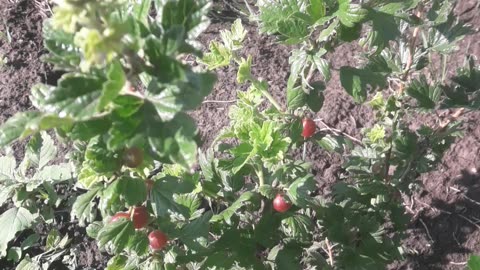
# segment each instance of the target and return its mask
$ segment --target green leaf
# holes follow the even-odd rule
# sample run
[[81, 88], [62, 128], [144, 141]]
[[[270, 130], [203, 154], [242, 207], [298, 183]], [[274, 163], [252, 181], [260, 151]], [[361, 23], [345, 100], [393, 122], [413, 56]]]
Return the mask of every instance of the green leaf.
[[88, 120], [95, 116], [98, 112], [99, 98], [101, 97], [104, 80], [97, 77], [71, 73], [63, 76], [58, 82], [58, 86], [50, 89], [47, 89], [39, 87], [32, 89], [32, 102], [36, 107], [45, 112], [55, 114], [62, 118], [68, 117], [77, 120]]
[[369, 130], [366, 135], [371, 142], [374, 143], [379, 143], [383, 141], [385, 137], [386, 134], [385, 127], [377, 124], [372, 128], [370, 129]]
[[335, 136], [329, 135], [327, 134], [317, 141], [320, 147], [330, 152], [337, 152], [342, 153], [347, 150], [353, 148], [353, 145], [351, 141], [346, 138], [342, 136]]
[[191, 193], [189, 194], [185, 194], [175, 195], [174, 198], [175, 202], [180, 205], [185, 207], [188, 208], [189, 212], [189, 217], [193, 216], [195, 212], [199, 209], [201, 204], [201, 200], [199, 196], [197, 194]]
[[162, 120], [167, 121], [173, 119], [176, 114], [181, 111], [194, 109], [201, 104], [205, 96], [209, 94], [213, 87], [215, 80], [215, 75], [208, 73], [197, 73], [189, 72], [187, 75], [187, 81], [179, 82], [175, 85], [169, 85], [165, 87], [165, 85], [154, 80], [150, 84], [147, 90], [147, 98], [154, 106], [158, 114]]
[[102, 222], [98, 221], [96, 221], [88, 225], [86, 229], [86, 233], [89, 237], [93, 238], [97, 238], [99, 232], [102, 228], [103, 227]]
[[309, 242], [312, 236], [310, 232], [311, 232], [313, 228], [313, 224], [311, 220], [307, 216], [303, 215], [293, 215], [282, 220], [282, 225], [283, 231], [285, 235], [294, 239], [300, 242]]
[[298, 270], [302, 269], [300, 263], [300, 261], [302, 250], [299, 245], [292, 245], [282, 246], [278, 245], [271, 249], [268, 255], [268, 259], [275, 262], [275, 266], [280, 270], [294, 270], [298, 269]]
[[232, 52], [228, 48], [221, 44], [215, 41], [211, 41], [209, 47], [209, 52], [205, 53], [202, 59], [201, 58], [201, 63], [205, 64], [207, 66], [209, 70], [213, 70], [219, 68], [224, 67], [229, 65], [231, 61], [233, 56]]
[[247, 81], [252, 79], [251, 69], [252, 63], [252, 58], [250, 54], [247, 59], [242, 58], [241, 62], [239, 65], [238, 71], [237, 74], [237, 82], [242, 84], [246, 82]]
[[259, 187], [259, 190], [260, 194], [264, 196], [269, 199], [273, 199], [276, 196], [277, 192], [272, 186], [268, 185], [263, 185]]
[[25, 257], [20, 263], [19, 263], [15, 269], [16, 270], [36, 270], [40, 268], [40, 266], [33, 262], [29, 255], [27, 253]]
[[369, 40], [371, 47], [376, 47], [376, 52], [380, 52], [386, 47], [388, 47], [390, 41], [396, 40], [401, 34], [397, 24], [393, 15], [392, 15], [374, 10], [369, 10], [368, 17], [372, 22], [372, 30], [369, 34], [367, 39]]
[[15, 175], [16, 167], [17, 167], [15, 157], [8, 155], [9, 156], [4, 156], [0, 157], [0, 182], [3, 181], [13, 180], [15, 179]]
[[85, 221], [90, 222], [95, 221], [96, 212], [93, 211], [95, 204], [94, 199], [98, 196], [102, 189], [102, 187], [98, 186], [93, 186], [91, 190], [84, 194], [78, 196], [73, 205], [71, 215], [77, 218], [80, 226], [85, 226]]
[[135, 231], [134, 226], [133, 228], [133, 223], [125, 219], [116, 222], [110, 223], [103, 228], [99, 231], [97, 239], [100, 247], [104, 247], [107, 243], [111, 243], [113, 247], [113, 252], [116, 254], [125, 249], [129, 241], [130, 236], [134, 235]]
[[434, 109], [440, 98], [443, 92], [441, 87], [437, 86], [430, 86], [428, 83], [426, 78], [423, 76], [418, 80], [413, 81], [407, 88], [406, 91], [407, 94], [417, 100], [419, 107], [426, 109]]
[[19, 208], [14, 207], [4, 212], [0, 217], [0, 228], [2, 228], [0, 231], [0, 257], [6, 256], [7, 247], [9, 242], [14, 239], [16, 234], [19, 232], [29, 228], [33, 223], [36, 217], [30, 213], [27, 209], [21, 207]]
[[292, 17], [287, 19], [278, 21], [277, 25], [278, 31], [281, 35], [279, 38], [281, 41], [288, 45], [294, 45], [300, 43], [307, 38], [309, 33], [308, 28], [308, 24], [305, 20], [298, 18]]
[[111, 125], [111, 120], [108, 118], [98, 118], [85, 121], [76, 122], [69, 134], [70, 138], [73, 140], [78, 140], [87, 141], [94, 137], [98, 135], [107, 133]]
[[202, 239], [207, 239], [209, 235], [210, 222], [209, 222], [213, 215], [212, 212], [207, 212], [200, 217], [196, 219], [182, 227], [180, 234], [180, 240], [188, 246], [191, 250], [197, 250], [200, 246], [204, 246], [201, 243]]
[[302, 74], [305, 68], [307, 62], [307, 58], [308, 56], [304, 50], [294, 50], [289, 58], [290, 70], [290, 74], [288, 82], [287, 89], [289, 89], [293, 88], [300, 75]]
[[0, 146], [5, 146], [20, 138], [22, 138], [26, 127], [29, 122], [41, 114], [37, 112], [21, 112], [8, 119], [0, 128]]
[[145, 183], [142, 179], [138, 178], [123, 177], [117, 181], [121, 182], [121, 186], [124, 186], [122, 191], [116, 190], [121, 194], [122, 194], [126, 202], [127, 206], [134, 206], [139, 204], [145, 201], [147, 197], [147, 189]]
[[338, 0], [339, 4], [339, 7], [335, 14], [339, 19], [342, 24], [348, 27], [352, 27], [357, 23], [362, 21], [366, 16], [368, 12], [359, 5], [357, 4], [352, 4], [351, 5], [350, 0]]
[[[150, 147], [156, 158], [160, 160], [169, 161], [180, 165], [189, 170], [196, 163], [197, 145], [194, 139], [196, 138], [197, 132], [195, 123], [191, 117], [182, 113], [176, 115], [175, 118], [168, 122], [161, 122], [156, 119], [151, 109], [146, 111], [146, 137]], [[153, 114], [147, 114], [149, 112]]]
[[309, 108], [314, 112], [319, 112], [321, 109], [325, 100], [323, 92], [326, 88], [324, 83], [322, 82], [314, 82], [309, 84], [312, 87], [306, 97], [306, 102]]
[[147, 22], [147, 19], [151, 8], [152, 2], [152, 0], [143, 0], [139, 1], [133, 2], [133, 13], [136, 19], [145, 23]]
[[315, 189], [315, 181], [311, 175], [308, 175], [303, 177], [296, 180], [288, 187], [287, 194], [290, 200], [296, 205], [300, 207], [307, 207], [310, 195]]
[[12, 261], [16, 263], [22, 258], [22, 249], [19, 247], [11, 247], [8, 251], [7, 256], [7, 260]]
[[180, 180], [173, 177], [165, 177], [155, 181], [155, 183], [151, 192], [151, 200], [153, 209], [155, 216], [160, 217], [168, 217], [171, 212], [177, 213], [182, 215], [185, 217], [189, 217], [190, 210], [189, 207], [178, 203], [175, 200], [174, 194], [184, 194], [193, 191], [195, 186], [191, 183], [184, 180]]
[[232, 25], [231, 27], [231, 31], [222, 30], [220, 33], [221, 38], [223, 43], [228, 50], [233, 51], [240, 49], [242, 47], [242, 43], [247, 33], [244, 28], [241, 22], [241, 19], [236, 19]]
[[136, 231], [134, 235], [130, 236], [130, 238], [128, 244], [128, 249], [134, 252], [138, 256], [143, 256], [147, 254], [149, 250], [149, 241], [146, 233], [142, 231]]
[[294, 110], [302, 107], [306, 104], [307, 100], [307, 95], [303, 90], [301, 87], [297, 87], [293, 88], [287, 88], [287, 105], [288, 109], [293, 111]]
[[316, 53], [317, 54], [311, 56], [311, 59], [317, 69], [323, 77], [326, 83], [327, 82], [331, 79], [330, 67], [329, 64], [327, 60], [322, 58], [322, 56], [327, 52], [325, 51], [320, 50], [320, 51]]
[[326, 15], [326, 9], [325, 5], [324, 0], [310, 0], [309, 6], [307, 7], [307, 11], [311, 18], [312, 22], [316, 22], [318, 20], [322, 18]]
[[219, 214], [213, 216], [211, 220], [211, 222], [217, 222], [223, 220], [224, 220], [228, 223], [229, 223], [232, 216], [241, 208], [246, 204], [256, 197], [256, 194], [252, 192], [248, 191], [242, 194], [239, 198], [226, 209]]
[[461, 68], [457, 70], [457, 74], [452, 79], [452, 81], [466, 89], [468, 93], [474, 92], [480, 90], [480, 67], [475, 68], [474, 57], [470, 56], [467, 60], [468, 60], [466, 66]]
[[22, 250], [26, 250], [30, 248], [39, 242], [41, 236], [35, 233], [30, 235], [22, 242], [21, 247]]
[[370, 71], [371, 70], [354, 68], [352, 67], [345, 66], [340, 68], [340, 80], [342, 85], [345, 89], [354, 99], [357, 102], [363, 103], [366, 99], [367, 95], [367, 86], [374, 88], [382, 88], [386, 86], [386, 79], [384, 74]]
[[107, 75], [108, 80], [103, 84], [102, 93], [98, 102], [97, 109], [99, 111], [103, 111], [107, 106], [112, 101], [117, 97], [124, 86], [126, 82], [126, 77], [124, 73], [122, 65], [117, 61], [110, 65]]
[[480, 256], [472, 255], [471, 255], [467, 263], [469, 270], [480, 270]]

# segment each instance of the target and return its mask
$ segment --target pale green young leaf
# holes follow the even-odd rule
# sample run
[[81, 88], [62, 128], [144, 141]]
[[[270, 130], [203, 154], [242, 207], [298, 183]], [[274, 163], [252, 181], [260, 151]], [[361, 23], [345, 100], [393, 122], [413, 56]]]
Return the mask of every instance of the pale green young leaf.
[[239, 65], [238, 71], [237, 74], [237, 82], [242, 84], [249, 80], [252, 80], [251, 68], [252, 64], [252, 58], [250, 54], [247, 59], [242, 58], [241, 62]]
[[290, 75], [288, 81], [287, 89], [295, 87], [294, 86], [298, 79], [304, 71], [305, 70], [308, 58], [306, 51], [302, 50], [293, 50], [291, 56], [289, 57], [290, 71]]
[[224, 30], [221, 31], [220, 34], [223, 44], [229, 51], [234, 51], [238, 50], [242, 47], [242, 43], [247, 33], [244, 28], [241, 22], [241, 19], [236, 19], [232, 25], [230, 31]]
[[29, 228], [35, 220], [35, 216], [30, 213], [27, 209], [14, 207], [4, 212], [0, 217], [0, 228], [2, 228], [0, 231], [0, 257], [4, 257], [6, 254], [8, 243], [15, 238], [15, 235], [19, 232]]
[[106, 181], [107, 177], [104, 175], [96, 173], [91, 167], [84, 163], [78, 175], [78, 182], [77, 182], [81, 188], [88, 189], [97, 183]]
[[209, 52], [205, 53], [201, 61], [204, 64], [211, 70], [218, 69], [216, 68], [224, 67], [229, 65], [232, 59], [233, 55], [232, 56], [232, 51], [223, 45], [215, 41], [212, 41], [209, 46]]
[[36, 270], [40, 268], [40, 266], [30, 258], [29, 254], [26, 254], [25, 258], [16, 266], [15, 270]]
[[142, 0], [138, 1], [133, 1], [133, 13], [136, 19], [145, 23], [147, 22], [148, 16], [151, 9], [152, 3], [153, 5], [152, 0]]
[[381, 143], [384, 139], [386, 134], [385, 127], [380, 125], [376, 125], [368, 131], [366, 135], [371, 142], [374, 143]]

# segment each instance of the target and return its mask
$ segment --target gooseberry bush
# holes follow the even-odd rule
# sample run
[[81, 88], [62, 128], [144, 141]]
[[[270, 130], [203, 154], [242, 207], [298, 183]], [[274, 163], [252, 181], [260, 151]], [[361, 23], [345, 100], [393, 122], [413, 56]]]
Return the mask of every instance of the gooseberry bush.
[[[258, 1], [257, 8], [248, 7], [263, 33], [275, 35], [279, 41], [294, 47], [290, 59], [291, 69], [285, 92], [286, 102], [284, 106], [269, 93], [269, 84], [252, 73], [253, 57], [240, 54], [247, 33], [238, 19], [230, 29], [222, 31], [219, 39], [210, 43], [208, 52], [203, 55], [195, 39], [208, 25], [209, 2], [205, 0], [108, 0], [59, 0], [44, 28], [45, 47], [50, 51], [45, 60], [65, 72], [56, 85], [38, 85], [32, 88], [31, 100], [37, 110], [15, 115], [0, 127], [0, 145], [4, 146], [47, 130], [54, 130], [58, 140], [71, 144], [70, 159], [74, 167], [74, 187], [82, 192], [72, 205], [71, 215], [104, 250], [112, 255], [106, 269], [384, 269], [387, 264], [402, 258], [401, 240], [408, 220], [401, 198], [415, 191], [419, 174], [432, 170], [462, 129], [458, 117], [480, 107], [480, 72], [471, 56], [451, 79], [446, 75], [448, 56], [456, 50], [456, 44], [471, 30], [453, 14], [454, 1], [392, 1], [372, 0], [354, 4], [349, 0], [289, 0]], [[315, 114], [321, 110], [332, 70], [326, 56], [344, 43], [358, 41], [364, 50], [362, 66], [339, 68], [341, 84], [356, 102], [368, 104], [375, 113], [375, 124], [363, 130], [363, 139], [356, 139], [332, 128], [317, 128]], [[229, 110], [230, 123], [204, 152], [198, 151], [200, 141], [194, 121], [186, 112], [196, 108], [211, 91], [215, 80], [212, 70], [230, 65], [238, 66], [237, 82], [248, 86], [247, 91], [238, 91], [236, 103]], [[316, 143], [328, 151], [342, 153], [344, 172], [330, 195], [320, 196], [305, 153], [300, 157], [297, 150], [310, 143]], [[409, 117], [418, 113], [434, 115], [440, 109], [451, 109], [455, 112], [448, 120], [413, 130], [409, 126]], [[194, 69], [183, 61], [187, 55], [195, 55], [203, 65]], [[21, 224], [24, 217], [1, 215], [0, 220]], [[0, 181], [1, 187], [9, 187], [18, 198], [18, 192], [9, 181]]]

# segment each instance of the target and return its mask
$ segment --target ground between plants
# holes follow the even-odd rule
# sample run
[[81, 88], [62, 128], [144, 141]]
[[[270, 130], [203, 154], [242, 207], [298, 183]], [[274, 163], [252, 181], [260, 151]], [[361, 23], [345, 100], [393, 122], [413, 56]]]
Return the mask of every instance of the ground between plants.
[[[480, 111], [462, 116], [465, 123], [465, 136], [457, 141], [448, 151], [436, 171], [420, 176], [424, 188], [410, 198], [403, 198], [412, 217], [404, 244], [407, 253], [407, 261], [392, 264], [389, 269], [464, 269], [467, 258], [471, 253], [480, 254], [480, 209]], [[14, 3], [0, 0], [0, 32], [4, 34], [0, 41], [0, 56], [7, 57], [7, 64], [0, 68], [0, 122], [2, 123], [16, 112], [31, 109], [31, 104], [28, 98], [30, 87], [37, 82], [55, 84], [60, 74], [39, 60], [45, 52], [42, 45], [41, 26], [43, 19], [50, 14], [46, 1], [19, 0]], [[268, 81], [271, 86], [270, 91], [282, 103], [289, 73], [288, 59], [291, 48], [276, 44], [274, 38], [259, 35], [255, 24], [244, 21], [249, 32], [242, 54], [253, 56], [256, 64], [253, 68], [253, 74]], [[329, 125], [359, 139], [361, 129], [372, 125], [374, 116], [368, 107], [355, 104], [340, 86], [338, 72], [333, 72], [332, 79], [327, 86], [325, 105], [315, 117], [321, 119]], [[218, 133], [228, 122], [227, 116], [229, 106], [236, 96], [235, 89], [242, 89], [236, 82], [236, 68], [228, 67], [217, 72], [218, 81], [213, 92], [201, 107], [192, 113], [197, 122], [204, 143], [202, 148], [207, 148]], [[71, 222], [67, 215], [58, 215], [57, 225], [34, 228], [45, 239], [49, 230], [55, 227], [63, 234], [68, 234], [73, 240], [70, 246], [77, 256], [78, 269], [103, 269], [109, 257], [98, 250], [95, 242], [87, 237], [84, 229]], [[320, 147], [310, 144], [307, 153], [308, 160], [313, 163], [314, 174], [317, 180], [319, 193], [328, 195], [332, 184], [338, 180], [342, 173], [340, 156], [323, 151]], [[468, 37], [460, 43], [458, 53], [449, 60], [449, 74], [453, 74], [455, 68], [463, 64], [464, 55], [472, 54], [480, 59], [480, 11], [475, 0], [463, 0], [455, 10], [463, 18], [471, 18], [476, 34]], [[334, 70], [344, 65], [356, 65], [359, 46], [348, 44], [341, 47], [333, 54], [329, 55]], [[206, 45], [213, 39], [218, 39], [219, 30], [230, 28], [231, 20], [225, 16], [219, 16], [201, 37], [202, 44]], [[411, 128], [417, 127], [422, 123], [433, 124], [438, 120], [448, 116], [451, 112], [442, 111], [434, 118], [421, 115], [410, 115]], [[229, 16], [233, 14], [220, 0], [216, 7]], [[0, 269], [14, 269], [13, 265], [0, 259]], [[18, 143], [15, 148], [17, 158], [23, 156]], [[192, 59], [186, 59], [193, 64], [198, 64]], [[7, 209], [1, 207], [0, 214]], [[21, 234], [16, 241], [21, 240]]]

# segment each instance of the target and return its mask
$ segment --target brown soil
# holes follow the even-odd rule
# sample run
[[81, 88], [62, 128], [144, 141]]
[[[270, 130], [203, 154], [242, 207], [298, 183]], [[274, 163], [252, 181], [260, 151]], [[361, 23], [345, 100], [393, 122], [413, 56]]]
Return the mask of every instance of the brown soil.
[[[480, 227], [476, 223], [480, 216], [480, 183], [480, 112], [467, 114], [461, 118], [465, 121], [465, 135], [450, 148], [436, 171], [420, 177], [424, 186], [423, 190], [410, 199], [405, 200], [412, 213], [412, 221], [408, 229], [404, 247], [407, 252], [405, 261], [392, 264], [390, 269], [465, 269], [464, 263], [471, 253], [480, 254]], [[49, 66], [42, 63], [39, 59], [45, 52], [42, 47], [41, 36], [41, 23], [45, 16], [35, 2], [30, 0], [19, 0], [17, 4], [6, 1], [0, 1], [0, 18], [4, 19], [6, 24], [0, 21], [0, 33], [9, 32], [12, 38], [11, 42], [0, 38], [0, 55], [8, 58], [7, 66], [0, 67], [0, 123], [4, 121], [16, 112], [32, 109], [28, 96], [30, 87], [37, 82], [55, 83], [58, 76]], [[271, 94], [284, 104], [284, 92], [289, 72], [288, 58], [292, 48], [276, 44], [275, 39], [258, 34], [256, 26], [244, 22], [249, 33], [242, 54], [254, 56], [253, 74], [269, 82]], [[333, 72], [332, 79], [328, 84], [325, 105], [315, 117], [321, 118], [329, 125], [358, 138], [362, 128], [370, 126], [375, 121], [372, 112], [365, 106], [355, 104], [340, 86], [338, 72]], [[204, 143], [203, 149], [208, 147], [220, 130], [228, 124], [227, 112], [231, 103], [220, 103], [208, 101], [228, 101], [236, 99], [236, 90], [245, 88], [236, 83], [236, 68], [229, 67], [217, 71], [219, 80], [212, 93], [198, 110], [191, 113], [197, 121]], [[68, 233], [74, 240], [71, 246], [77, 255], [78, 269], [103, 269], [108, 258], [99, 251], [95, 243], [86, 236], [83, 229], [65, 219], [58, 219], [58, 228], [64, 233]], [[336, 182], [341, 171], [341, 156], [327, 153], [312, 143], [308, 145], [307, 158], [312, 162], [320, 192], [328, 192], [332, 183]], [[478, 32], [461, 43], [457, 54], [449, 60], [449, 75], [463, 63], [463, 57], [467, 54], [473, 54], [480, 58], [480, 15], [472, 22]], [[358, 63], [355, 58], [359, 48], [355, 45], [347, 44], [339, 48], [330, 58], [335, 69], [345, 65], [353, 66]], [[213, 23], [201, 38], [201, 42], [206, 45], [211, 39], [218, 39], [219, 30], [229, 28], [231, 22], [221, 21]], [[434, 124], [438, 119], [425, 116], [414, 116], [412, 127], [421, 123]], [[476, 0], [463, 0], [458, 8], [459, 14], [476, 4]], [[10, 269], [12, 265], [0, 260], [0, 269]], [[474, 10], [461, 15], [466, 18], [480, 12], [479, 10]], [[40, 233], [46, 234], [49, 228], [37, 228]]]

